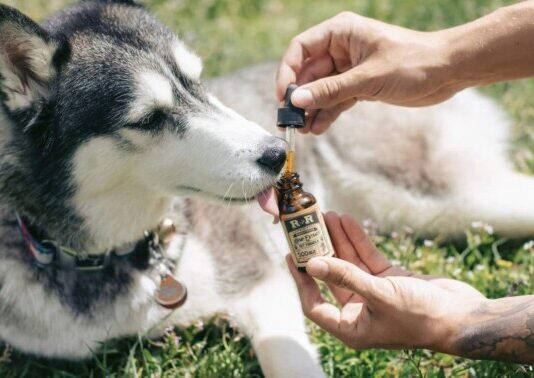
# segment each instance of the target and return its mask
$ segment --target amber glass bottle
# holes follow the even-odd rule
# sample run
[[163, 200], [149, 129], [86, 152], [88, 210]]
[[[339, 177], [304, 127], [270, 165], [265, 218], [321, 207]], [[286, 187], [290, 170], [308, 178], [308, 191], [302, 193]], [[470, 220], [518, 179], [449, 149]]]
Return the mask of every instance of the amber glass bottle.
[[292, 257], [295, 264], [300, 271], [305, 271], [307, 262], [313, 257], [326, 256], [334, 256], [334, 251], [324, 221], [323, 217], [315, 198], [312, 194], [306, 192], [302, 189], [302, 185], [298, 173], [292, 173], [289, 175], [284, 175], [278, 182], [279, 199], [280, 219], [287, 239], [290, 247]]
[[286, 129], [286, 138], [289, 146], [285, 171], [277, 185], [279, 202], [280, 218], [285, 234], [289, 244], [293, 261], [299, 270], [305, 272], [307, 263], [312, 257], [329, 256], [334, 256], [333, 247], [321, 212], [314, 196], [304, 191], [298, 174], [295, 169], [295, 128], [304, 127], [304, 110], [293, 106], [290, 99], [292, 93], [297, 87], [291, 84], [286, 93], [285, 105], [278, 110], [278, 126]]

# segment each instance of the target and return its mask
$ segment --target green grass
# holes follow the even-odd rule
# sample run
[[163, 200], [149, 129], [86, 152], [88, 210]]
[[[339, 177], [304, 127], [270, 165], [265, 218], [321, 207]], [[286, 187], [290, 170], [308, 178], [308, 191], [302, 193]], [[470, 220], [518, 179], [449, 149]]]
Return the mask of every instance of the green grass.
[[[425, 30], [441, 28], [471, 20], [511, 1], [485, 0], [383, 0], [336, 1], [277, 0], [147, 0], [146, 4], [185, 39], [204, 58], [207, 76], [223, 74], [256, 62], [278, 58], [292, 36], [302, 30], [343, 10], [350, 10], [405, 26]], [[142, 337], [108, 343], [92, 360], [80, 363], [43, 360], [19, 354], [6, 347], [0, 347], [0, 377], [38, 376], [67, 377], [81, 376], [102, 377], [144, 376], [149, 377], [163, 376], [220, 377], [261, 376], [261, 371], [248, 341], [222, 319], [215, 319], [212, 323], [183, 330], [170, 330], [164, 340], [150, 341]], [[468, 282], [492, 298], [508, 295], [530, 294], [534, 292], [534, 248], [524, 248], [524, 241], [506, 241], [479, 228], [465, 229], [465, 238], [456, 243], [443, 240], [423, 241], [407, 229], [385, 236], [376, 236], [375, 240], [391, 259], [417, 272], [450, 276]], [[334, 377], [400, 376], [405, 377], [475, 377], [534, 376], [532, 368], [519, 365], [474, 361], [423, 351], [369, 351], [357, 352], [346, 348], [335, 340], [310, 324], [311, 336], [320, 349], [323, 366], [328, 375]], [[511, 154], [518, 168], [525, 172], [534, 172], [534, 129], [528, 126], [534, 124], [534, 82], [529, 80], [487, 87], [482, 90], [503, 104], [514, 119], [514, 144]], [[65, 0], [9, 0], [5, 2], [16, 7], [39, 20], [70, 2]]]

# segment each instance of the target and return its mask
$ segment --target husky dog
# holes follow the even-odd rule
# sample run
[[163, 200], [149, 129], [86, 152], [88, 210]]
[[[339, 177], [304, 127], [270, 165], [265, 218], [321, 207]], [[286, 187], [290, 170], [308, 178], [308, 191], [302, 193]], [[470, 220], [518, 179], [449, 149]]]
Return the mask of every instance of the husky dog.
[[[274, 229], [263, 212], [230, 207], [226, 203], [246, 203], [274, 185], [285, 160], [285, 142], [224, 106], [200, 84], [201, 62], [177, 37], [133, 1], [128, 0], [82, 1], [39, 26], [16, 10], [0, 4], [0, 86], [1, 100], [0, 147], [0, 339], [22, 351], [43, 356], [77, 359], [88, 357], [108, 339], [138, 334], [156, 335], [170, 325], [185, 325], [220, 313], [230, 315], [234, 324], [249, 335], [266, 376], [323, 376], [314, 349], [308, 339], [296, 291], [276, 252], [284, 250], [283, 239], [267, 234], [266, 229]], [[174, 312], [158, 304], [155, 299], [162, 277], [160, 262], [147, 251], [145, 231], [154, 230], [162, 218], [173, 217], [178, 235], [167, 244], [166, 267], [188, 287], [188, 301]], [[85, 271], [82, 262], [92, 261], [78, 256], [106, 256], [99, 269]], [[53, 246], [56, 252], [50, 262], [42, 259]], [[124, 257], [117, 251], [133, 251]]]
[[[209, 91], [200, 83], [201, 61], [172, 33], [132, 0], [87, 0], [61, 12], [40, 26], [10, 7], [0, 6], [0, 217], [0, 339], [20, 350], [43, 356], [77, 359], [89, 357], [105, 340], [137, 334], [157, 335], [168, 326], [185, 326], [201, 318], [225, 313], [251, 340], [264, 373], [273, 377], [322, 377], [315, 350], [308, 338], [295, 287], [282, 264], [287, 247], [283, 234], [257, 206], [229, 206], [258, 198], [263, 209], [274, 214], [276, 206], [272, 189], [285, 160], [284, 142], [242, 116], [268, 126], [273, 125], [276, 106], [273, 100], [274, 64], [258, 66], [208, 82]], [[472, 220], [484, 220], [504, 234], [525, 235], [534, 231], [534, 181], [513, 172], [506, 157], [507, 120], [494, 104], [473, 92], [466, 92], [438, 107], [408, 110], [368, 102], [343, 115], [334, 131], [322, 138], [305, 138], [299, 147], [300, 169], [306, 185], [325, 207], [376, 219], [385, 231], [405, 223], [424, 233], [456, 234]], [[162, 283], [161, 260], [153, 256], [147, 234], [165, 217], [173, 218], [178, 234], [165, 244], [165, 267], [187, 285], [189, 298], [183, 307], [172, 311], [155, 301]], [[97, 269], [82, 269], [89, 256], [103, 257]], [[214, 95], [242, 114], [226, 108]]]

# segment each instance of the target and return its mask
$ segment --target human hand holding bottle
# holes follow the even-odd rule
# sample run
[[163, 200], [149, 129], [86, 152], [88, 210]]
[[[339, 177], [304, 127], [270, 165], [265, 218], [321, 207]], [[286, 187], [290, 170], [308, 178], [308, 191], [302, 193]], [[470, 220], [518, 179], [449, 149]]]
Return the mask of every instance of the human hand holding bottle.
[[[325, 219], [338, 258], [314, 258], [307, 263], [307, 274], [299, 273], [289, 258], [288, 264], [298, 287], [304, 313], [314, 322], [349, 346], [357, 349], [378, 348], [396, 349], [407, 348], [424, 348], [471, 358], [492, 359], [528, 363], [534, 362], [534, 296], [523, 296], [489, 300], [471, 286], [456, 280], [426, 276], [417, 276], [403, 269], [393, 266], [376, 248], [367, 236], [363, 228], [348, 216], [340, 217], [333, 213], [327, 213]], [[338, 305], [326, 302], [317, 285], [312, 276], [327, 283]]]

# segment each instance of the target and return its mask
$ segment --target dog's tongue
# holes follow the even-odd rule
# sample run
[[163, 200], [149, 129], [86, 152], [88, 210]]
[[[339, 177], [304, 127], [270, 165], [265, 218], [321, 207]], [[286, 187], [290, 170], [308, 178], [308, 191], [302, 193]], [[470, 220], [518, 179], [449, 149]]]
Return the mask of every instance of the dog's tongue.
[[257, 195], [257, 199], [260, 206], [266, 213], [270, 214], [274, 217], [273, 222], [275, 224], [279, 222], [279, 211], [278, 207], [277, 198], [274, 188], [270, 188]]

